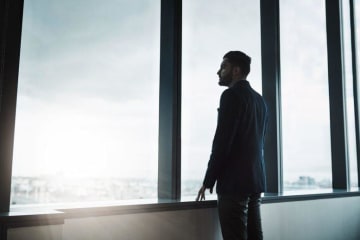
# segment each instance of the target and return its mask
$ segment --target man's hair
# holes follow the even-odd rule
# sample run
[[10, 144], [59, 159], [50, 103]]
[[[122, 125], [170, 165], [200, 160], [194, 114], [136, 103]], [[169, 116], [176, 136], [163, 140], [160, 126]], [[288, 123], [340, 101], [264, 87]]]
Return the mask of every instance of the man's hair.
[[229, 62], [233, 65], [238, 66], [241, 68], [243, 74], [246, 76], [249, 74], [250, 70], [251, 58], [247, 55], [244, 53], [240, 51], [229, 51], [229, 52], [225, 54], [223, 58], [227, 58]]

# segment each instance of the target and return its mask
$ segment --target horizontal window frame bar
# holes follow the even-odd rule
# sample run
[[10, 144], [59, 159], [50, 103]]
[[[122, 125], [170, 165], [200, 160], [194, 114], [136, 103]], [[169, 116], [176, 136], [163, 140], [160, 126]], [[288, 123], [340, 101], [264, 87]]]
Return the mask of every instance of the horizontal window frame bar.
[[352, 197], [356, 197], [360, 196], [360, 189], [356, 191], [356, 190], [353, 191], [349, 190], [349, 191], [341, 189], [337, 190], [334, 189], [333, 192], [327, 192], [323, 193], [323, 192], [316, 193], [316, 192], [309, 194], [296, 194], [296, 192], [294, 192], [294, 194], [285, 193], [272, 195], [268, 193], [265, 193], [265, 195], [262, 199], [262, 203], [268, 204], [271, 203], [280, 203], [298, 201], [304, 201], [317, 200], [326, 199], [339, 198]]
[[[0, 213], [0, 226], [5, 229], [20, 227], [27, 227], [43, 225], [52, 225], [63, 224], [66, 219], [110, 216], [157, 212], [171, 211], [190, 210], [213, 208], [217, 207], [217, 200], [210, 200], [198, 202], [194, 201], [182, 201], [168, 199], [170, 200], [158, 200], [159, 202], [154, 201], [154, 203], [120, 205], [92, 207], [67, 208], [52, 210], [42, 210], [41, 214], [38, 211], [29, 209], [22, 211], [17, 211], [6, 213]], [[333, 192], [324, 193], [300, 194], [289, 194], [285, 193], [281, 194], [275, 193], [266, 193], [262, 198], [262, 204], [269, 204], [302, 201], [309, 201], [327, 199], [354, 197], [360, 197], [360, 188], [357, 190], [350, 191], [342, 190], [332, 190]]]

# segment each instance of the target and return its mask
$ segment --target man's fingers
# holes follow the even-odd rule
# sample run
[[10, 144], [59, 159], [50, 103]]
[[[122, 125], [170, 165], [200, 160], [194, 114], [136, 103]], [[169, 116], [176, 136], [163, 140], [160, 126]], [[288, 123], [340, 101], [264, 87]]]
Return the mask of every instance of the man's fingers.
[[201, 200], [200, 201], [201, 201], [202, 197], [204, 196], [202, 196], [203, 194], [201, 190], [198, 192], [198, 194], [196, 200], [197, 201]]
[[205, 190], [206, 190], [203, 186], [199, 191], [197, 196], [196, 201], [198, 201], [201, 200], [199, 201], [205, 200]]
[[198, 199], [200, 199], [200, 201], [205, 200], [205, 196], [204, 192], [200, 193], [199, 194]]
[[200, 193], [199, 192], [196, 198], [196, 201], [199, 201], [200, 197]]

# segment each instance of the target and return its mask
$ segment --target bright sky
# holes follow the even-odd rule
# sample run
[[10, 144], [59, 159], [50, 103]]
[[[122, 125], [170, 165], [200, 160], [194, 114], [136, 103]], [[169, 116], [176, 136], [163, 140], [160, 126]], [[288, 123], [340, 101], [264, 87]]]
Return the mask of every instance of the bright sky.
[[74, 175], [93, 176], [149, 177], [153, 178], [157, 177], [158, 89], [160, 8], [159, 3], [150, 0], [138, 1], [105, 1], [98, 5], [99, 1], [25, 1], [24, 21], [23, 28], [15, 141], [14, 166], [14, 175], [51, 175], [56, 174], [60, 176]]

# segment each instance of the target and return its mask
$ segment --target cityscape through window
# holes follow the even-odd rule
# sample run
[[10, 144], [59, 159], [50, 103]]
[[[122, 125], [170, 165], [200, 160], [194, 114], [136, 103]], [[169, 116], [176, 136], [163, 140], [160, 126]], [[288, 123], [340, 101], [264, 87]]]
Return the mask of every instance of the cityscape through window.
[[283, 174], [283, 189], [287, 191], [326, 188], [332, 188], [330, 125], [327, 59], [326, 21], [325, 14], [325, 1], [310, 1], [280, 0], [280, 37], [281, 71], [282, 134]]
[[157, 198], [157, 169], [159, 70], [160, 24], [160, 1], [144, 0], [115, 0], [100, 2], [96, 0], [76, 1], [33, 0], [25, 1], [23, 22], [15, 135], [11, 202], [14, 205], [93, 201], [108, 201], [128, 199]]
[[[160, 51], [160, 1], [144, 0], [112, 0], [101, 2], [97, 0], [60, 1], [50, 0], [24, 1], [16, 114], [11, 199], [12, 206], [35, 204], [99, 202], [157, 198], [159, 123], [159, 87]], [[261, 34], [260, 1], [234, 0], [224, 2], [213, 0], [182, 0], [181, 123], [181, 197], [194, 197], [202, 184], [209, 158], [217, 121], [217, 111], [221, 94], [226, 89], [218, 85], [217, 73], [224, 54], [231, 50], [241, 50], [252, 58], [251, 71], [247, 79], [257, 92], [262, 93]], [[280, 130], [282, 185], [285, 192], [291, 191], [332, 189], [331, 151], [325, 1], [310, 1], [280, 0], [280, 85], [281, 89]], [[352, 76], [349, 17], [349, 2], [343, 1], [343, 12], [346, 101], [346, 120], [350, 181], [352, 187], [358, 187], [353, 82]], [[360, 46], [360, 2], [355, 2], [357, 45]]]

